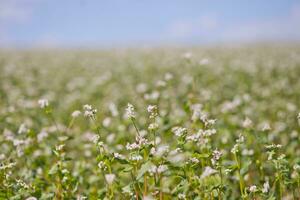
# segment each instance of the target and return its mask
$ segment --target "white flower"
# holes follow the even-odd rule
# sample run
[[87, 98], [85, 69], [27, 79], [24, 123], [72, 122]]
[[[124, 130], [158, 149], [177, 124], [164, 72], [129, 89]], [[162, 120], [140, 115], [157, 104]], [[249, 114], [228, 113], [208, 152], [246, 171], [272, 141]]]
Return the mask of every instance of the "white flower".
[[191, 110], [193, 111], [192, 117], [192, 121], [196, 121], [200, 118], [202, 109], [202, 105], [200, 104], [194, 104], [191, 106]]
[[86, 196], [78, 195], [76, 199], [77, 200], [84, 200], [88, 198]]
[[155, 199], [151, 196], [145, 196], [144, 195], [143, 200], [153, 200]]
[[186, 52], [183, 54], [182, 55], [183, 58], [188, 60], [192, 58], [193, 54], [190, 52]]
[[245, 140], [244, 136], [241, 134], [239, 134], [239, 138], [235, 141], [238, 143], [243, 143]]
[[254, 154], [254, 150], [252, 149], [243, 149], [242, 154], [243, 155], [248, 156], [252, 156]]
[[110, 185], [112, 184], [116, 176], [114, 175], [116, 174], [105, 174], [105, 178], [106, 182]]
[[0, 154], [0, 161], [5, 159], [5, 154]]
[[135, 161], [139, 161], [143, 159], [144, 158], [140, 155], [132, 155], [130, 159], [130, 160]]
[[108, 107], [113, 117], [115, 117], [119, 115], [119, 113], [115, 104], [114, 103], [110, 103]]
[[141, 148], [141, 146], [139, 144], [135, 143], [129, 144], [131, 143], [127, 143], [126, 148], [128, 150], [133, 150]]
[[209, 126], [207, 125], [211, 126], [215, 124], [217, 120], [215, 119], [209, 119], [204, 122], [206, 127], [207, 126]]
[[212, 153], [213, 157], [212, 157], [211, 161], [213, 165], [216, 165], [217, 163], [220, 159], [222, 155], [222, 152], [221, 152], [216, 149], [216, 151], [215, 149]]
[[160, 94], [158, 91], [153, 91], [153, 92], [149, 94], [145, 94], [144, 97], [146, 100], [157, 100], [159, 98]]
[[147, 84], [143, 83], [139, 83], [136, 87], [136, 91], [139, 93], [145, 93], [147, 90]]
[[202, 179], [209, 176], [214, 174], [217, 173], [217, 170], [214, 169], [208, 166], [206, 167], [205, 167], [204, 171], [200, 177], [200, 179]]
[[24, 200], [37, 200], [37, 198], [32, 196], [33, 197], [29, 197]]
[[152, 123], [150, 124], [149, 124], [148, 128], [150, 131], [154, 131], [154, 130], [158, 129], [159, 125], [156, 123]]
[[129, 103], [128, 104], [126, 110], [127, 117], [133, 119], [135, 118], [135, 110], [133, 105]]
[[188, 159], [191, 160], [189, 161], [196, 164], [200, 162], [199, 161], [197, 158], [193, 157]]
[[113, 153], [113, 156], [118, 159], [122, 160], [126, 159], [124, 158], [126, 157], [118, 153]]
[[18, 130], [18, 134], [26, 133], [28, 130], [25, 124], [23, 124], [25, 123], [21, 124]]
[[102, 122], [102, 125], [105, 127], [109, 127], [109, 126], [111, 123], [111, 118], [110, 117], [106, 117]]
[[44, 138], [48, 137], [48, 132], [44, 131], [41, 131], [37, 136], [38, 143], [39, 142], [41, 142]]
[[165, 81], [159, 80], [158, 80], [156, 84], [157, 87], [165, 87], [167, 84]]
[[157, 169], [157, 173], [160, 174], [168, 170], [168, 167], [165, 165], [159, 165]]
[[158, 167], [154, 165], [147, 171], [151, 174], [149, 175], [153, 175], [157, 173], [158, 174], [160, 174], [168, 170], [168, 167], [165, 165], [159, 165]]
[[116, 135], [114, 133], [110, 133], [106, 138], [107, 143], [113, 143], [115, 140]]
[[251, 120], [247, 117], [243, 122], [242, 125], [244, 128], [250, 128], [252, 125], [253, 124]]
[[70, 115], [74, 118], [75, 118], [81, 115], [81, 111], [77, 110], [76, 110]]
[[94, 118], [97, 112], [97, 109], [93, 109], [91, 105], [86, 104], [86, 105], [83, 106], [84, 112], [84, 116], [87, 117]]
[[56, 151], [60, 151], [63, 150], [64, 146], [65, 148], [65, 144], [60, 144], [62, 145], [58, 145], [55, 147]]
[[300, 170], [300, 165], [299, 164], [295, 164], [293, 167], [294, 170]]
[[270, 145], [266, 145], [266, 147], [265, 145], [266, 149], [278, 149], [282, 148], [282, 145], [280, 144], [275, 145], [277, 144], [272, 144]]
[[157, 106], [155, 105], [148, 105], [147, 110], [150, 115], [150, 118], [154, 118], [158, 115], [157, 110]]
[[257, 186], [255, 185], [253, 185], [249, 187], [249, 191], [253, 193], [257, 191]]
[[93, 135], [91, 139], [94, 144], [97, 144], [100, 140], [100, 136], [98, 135]]
[[226, 175], [227, 175], [232, 172], [232, 169], [225, 169], [224, 171]]
[[186, 195], [182, 193], [178, 194], [178, 199], [180, 199], [185, 200], [186, 199]]
[[47, 99], [40, 99], [39, 98], [38, 103], [40, 107], [41, 108], [45, 108], [49, 106], [49, 103]]
[[85, 104], [83, 107], [84, 110], [92, 110], [92, 106], [88, 104]]
[[106, 164], [102, 161], [101, 160], [98, 164], [99, 169], [102, 170], [106, 170], [107, 169]]
[[271, 130], [270, 124], [269, 123], [265, 123], [262, 128], [262, 131], [267, 131]]
[[156, 151], [155, 147], [152, 147], [150, 150], [150, 154], [152, 155], [156, 154], [157, 151]]
[[172, 131], [176, 136], [180, 137], [187, 133], [187, 129], [182, 127], [174, 127], [173, 126]]
[[216, 134], [216, 130], [214, 129], [210, 129], [204, 130], [204, 131], [200, 129], [199, 132], [202, 136], [207, 136], [205, 137], [210, 136]]
[[165, 80], [168, 81], [172, 79], [173, 79], [173, 75], [170, 73], [166, 73], [164, 77]]
[[204, 58], [200, 60], [199, 63], [201, 65], [206, 65], [210, 63], [209, 59], [208, 58]]
[[236, 143], [232, 149], [231, 148], [231, 153], [235, 154], [235, 153], [239, 152], [239, 145], [237, 144]]
[[169, 146], [167, 145], [162, 145], [156, 148], [156, 149], [154, 148], [150, 150], [151, 154], [155, 156], [160, 157], [165, 154], [169, 152]]
[[267, 180], [263, 185], [262, 192], [264, 193], [268, 193], [268, 192], [270, 188], [269, 182]]
[[137, 144], [141, 147], [146, 145], [149, 144], [148, 139], [145, 138], [141, 136], [136, 136], [136, 140]]

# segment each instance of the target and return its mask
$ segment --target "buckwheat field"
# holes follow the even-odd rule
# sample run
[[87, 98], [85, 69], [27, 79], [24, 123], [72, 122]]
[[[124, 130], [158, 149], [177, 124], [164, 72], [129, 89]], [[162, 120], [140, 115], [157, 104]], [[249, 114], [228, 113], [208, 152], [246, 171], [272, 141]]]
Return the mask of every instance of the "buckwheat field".
[[246, 47], [127, 49], [92, 51], [61, 50], [51, 51], [0, 51], [0, 199], [28, 200], [65, 199], [102, 199], [163, 200], [176, 199], [185, 200], [242, 199], [300, 199], [300, 48], [296, 46], [253, 46]]

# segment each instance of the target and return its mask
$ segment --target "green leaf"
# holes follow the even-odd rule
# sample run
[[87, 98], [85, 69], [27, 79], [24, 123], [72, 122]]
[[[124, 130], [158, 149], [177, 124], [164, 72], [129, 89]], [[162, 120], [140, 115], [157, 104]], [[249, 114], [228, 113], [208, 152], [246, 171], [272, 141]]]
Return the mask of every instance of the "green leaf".
[[131, 184], [128, 185], [122, 188], [122, 192], [125, 193], [131, 193]]
[[200, 158], [208, 158], [209, 156], [209, 154], [201, 153], [203, 154], [197, 153], [192, 154], [194, 155], [194, 157], [202, 159]]
[[121, 171], [125, 172], [129, 172], [133, 170], [133, 167], [131, 166], [127, 166], [129, 167], [126, 167]]
[[153, 165], [153, 163], [149, 161], [147, 162], [141, 166], [141, 167], [138, 171], [137, 179], [140, 179]]
[[56, 174], [58, 170], [58, 165], [56, 164], [52, 166], [48, 173], [50, 175]]

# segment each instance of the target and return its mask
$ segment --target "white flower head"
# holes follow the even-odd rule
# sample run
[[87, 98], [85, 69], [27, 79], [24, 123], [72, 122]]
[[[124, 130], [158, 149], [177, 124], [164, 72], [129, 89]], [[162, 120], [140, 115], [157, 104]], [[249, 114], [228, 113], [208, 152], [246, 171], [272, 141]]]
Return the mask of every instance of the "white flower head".
[[163, 173], [168, 170], [168, 166], [166, 165], [162, 165], [156, 166], [154, 165], [147, 171], [151, 174], [149, 175], [159, 174]]
[[150, 125], [149, 123], [148, 129], [151, 131], [157, 130], [159, 126], [157, 123], [151, 123]]
[[166, 82], [162, 80], [158, 80], [156, 84], [157, 87], [164, 87], [168, 84]]
[[247, 117], [243, 122], [242, 125], [244, 128], [250, 128], [251, 127], [253, 123], [252, 120]]
[[203, 108], [202, 104], [193, 104], [191, 107], [192, 112], [193, 110], [192, 119], [193, 121], [197, 121], [199, 118], [200, 120], [200, 118], [202, 111], [202, 106]]
[[178, 199], [185, 200], [186, 199], [186, 195], [182, 193], [181, 193], [179, 194], [178, 195]]
[[253, 185], [249, 187], [249, 191], [252, 193], [258, 192], [257, 191], [257, 186], [255, 185]]
[[116, 177], [115, 174], [105, 174], [105, 178], [106, 182], [110, 185], [112, 184]]
[[75, 118], [81, 115], [81, 111], [77, 110], [73, 111], [75, 112], [72, 112], [71, 116], [74, 118]]
[[154, 200], [154, 198], [152, 196], [148, 195], [146, 196], [145, 197], [144, 195], [143, 200]]
[[37, 200], [37, 198], [32, 196], [25, 199], [26, 200]]
[[149, 105], [147, 108], [147, 110], [150, 115], [149, 117], [153, 119], [154, 118], [158, 115], [157, 109], [158, 111], [158, 109], [156, 105]]
[[211, 160], [212, 164], [215, 165], [217, 164], [220, 159], [222, 155], [222, 152], [221, 152], [216, 149], [212, 152], [212, 156], [213, 156]]
[[18, 130], [18, 134], [26, 133], [28, 130], [27, 126], [25, 125], [27, 124], [22, 123], [24, 124], [21, 124]]
[[39, 98], [38, 103], [40, 107], [41, 108], [45, 108], [49, 106], [49, 103], [47, 99], [40, 99]]
[[126, 159], [124, 158], [126, 157], [121, 154], [117, 153], [113, 153], [114, 158], [122, 160]]
[[189, 157], [189, 161], [192, 163], [195, 163], [196, 164], [200, 162], [197, 158], [193, 157], [191, 157], [190, 159]]
[[37, 136], [38, 143], [39, 142], [41, 142], [44, 138], [48, 137], [49, 133], [48, 135], [48, 132], [44, 131], [41, 131]]
[[168, 167], [165, 165], [159, 165], [157, 169], [157, 173], [160, 174], [168, 170]]
[[138, 161], [143, 160], [143, 157], [140, 155], [132, 155], [130, 159], [132, 161]]
[[127, 117], [131, 119], [134, 119], [135, 117], [135, 110], [133, 105], [129, 103], [128, 104], [126, 110]]
[[180, 137], [186, 134], [187, 134], [187, 129], [182, 127], [180, 127], [176, 126], [178, 127], [174, 127], [173, 126], [172, 131], [176, 136]]
[[205, 167], [204, 171], [201, 176], [200, 178], [202, 179], [206, 177], [210, 176], [218, 172], [217, 171], [217, 170], [214, 169], [208, 166], [206, 167]]
[[91, 105], [86, 104], [86, 105], [83, 106], [84, 112], [84, 116], [87, 117], [94, 118], [97, 112], [97, 109], [93, 109]]
[[115, 117], [119, 115], [119, 112], [115, 104], [114, 103], [110, 103], [108, 106], [109, 109], [113, 117]]
[[172, 74], [168, 72], [167, 72], [164, 77], [165, 80], [168, 81], [172, 79], [173, 79], [173, 74]]
[[183, 58], [188, 60], [192, 58], [193, 54], [190, 52], [186, 52], [182, 54], [182, 56]]
[[245, 137], [241, 134], [239, 134], [239, 138], [235, 141], [238, 143], [243, 143], [245, 141]]
[[131, 143], [127, 143], [126, 148], [128, 150], [134, 150], [142, 148], [141, 147], [139, 144], [135, 143], [129, 144]]
[[147, 84], [143, 83], [139, 83], [136, 87], [136, 91], [139, 93], [145, 93], [146, 92], [148, 88], [147, 89]]
[[268, 192], [270, 188], [269, 182], [267, 180], [263, 185], [262, 192], [264, 193], [268, 193]]
[[264, 123], [262, 129], [262, 131], [267, 131], [271, 130], [271, 127], [269, 123]]
[[236, 143], [232, 149], [231, 148], [231, 153], [236, 154], [238, 151], [239, 153], [239, 145], [237, 144]]
[[98, 164], [99, 169], [102, 170], [106, 170], [107, 168], [106, 164], [102, 161], [101, 160]]

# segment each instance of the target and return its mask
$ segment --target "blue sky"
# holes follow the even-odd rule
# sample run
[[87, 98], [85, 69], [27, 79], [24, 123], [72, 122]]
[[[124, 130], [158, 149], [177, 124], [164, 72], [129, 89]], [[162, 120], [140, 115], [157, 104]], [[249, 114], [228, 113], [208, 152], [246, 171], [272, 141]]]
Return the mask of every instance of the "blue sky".
[[0, 46], [17, 47], [61, 46], [68, 47], [97, 46], [123, 46], [184, 44], [191, 45], [200, 44], [263, 41], [300, 41], [300, 0], [290, 0], [174, 0], [47, 0], [0, 0]]

